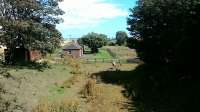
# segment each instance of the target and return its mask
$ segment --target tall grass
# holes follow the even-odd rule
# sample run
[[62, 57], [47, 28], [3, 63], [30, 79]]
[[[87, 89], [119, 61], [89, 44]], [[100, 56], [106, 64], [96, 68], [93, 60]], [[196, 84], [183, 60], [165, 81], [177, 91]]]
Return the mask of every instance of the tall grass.
[[65, 55], [64, 60], [63, 64], [64, 63], [65, 63], [70, 66], [72, 70], [71, 71], [72, 74], [81, 74], [80, 60], [78, 58], [74, 58], [68, 55]]
[[45, 101], [42, 102], [33, 109], [32, 112], [80, 112], [79, 108], [80, 104], [80, 101], [76, 99], [69, 99], [67, 98], [61, 101], [55, 101], [51, 102]]
[[120, 104], [122, 101], [122, 97], [118, 94], [119, 92], [115, 90], [119, 90], [119, 88], [117, 88], [110, 86], [106, 86], [101, 84], [97, 84], [96, 81], [97, 80], [91, 79], [90, 80], [89, 79], [81, 92], [83, 95], [87, 100], [87, 108], [88, 112], [122, 112], [121, 108], [122, 104]]
[[99, 97], [103, 90], [102, 91], [102, 87], [101, 89], [98, 85], [97, 87], [96, 80], [92, 79], [89, 79], [85, 85], [81, 92], [84, 97], [87, 98], [88, 101], [91, 101], [98, 97]]

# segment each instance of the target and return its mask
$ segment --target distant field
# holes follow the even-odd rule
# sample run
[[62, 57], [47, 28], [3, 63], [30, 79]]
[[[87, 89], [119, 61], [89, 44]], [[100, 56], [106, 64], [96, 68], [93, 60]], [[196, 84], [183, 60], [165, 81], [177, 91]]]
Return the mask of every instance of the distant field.
[[82, 59], [87, 59], [86, 62], [112, 62], [114, 60], [118, 62], [118, 61], [123, 63], [132, 62], [136, 62], [135, 59], [137, 56], [136, 51], [133, 49], [127, 48], [129, 47], [121, 46], [105, 46], [101, 48], [100, 48], [98, 53], [94, 54], [91, 54], [91, 52], [89, 48], [86, 48], [84, 56]]
[[121, 46], [105, 46], [107, 47], [103, 47], [108, 50], [111, 54], [112, 55], [116, 58], [121, 59], [131, 59], [137, 57], [137, 54], [135, 50], [133, 49], [127, 48], [129, 47]]
[[84, 56], [84, 59], [112, 59], [113, 58], [111, 54], [110, 56], [110, 54], [106, 49], [102, 48], [100, 48], [98, 53], [92, 54], [91, 53], [90, 49], [88, 48], [86, 48]]
[[93, 58], [102, 58], [105, 59], [103, 58], [108, 59], [112, 59], [113, 58], [108, 51], [104, 49], [100, 49], [99, 52], [100, 53], [95, 54], [95, 57]]

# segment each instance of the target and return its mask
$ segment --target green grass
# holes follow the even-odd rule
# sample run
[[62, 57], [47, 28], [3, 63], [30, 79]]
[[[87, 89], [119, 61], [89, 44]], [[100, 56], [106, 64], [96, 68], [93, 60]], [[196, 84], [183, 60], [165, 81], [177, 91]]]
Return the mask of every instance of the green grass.
[[68, 76], [69, 74], [69, 69], [71, 69], [66, 66], [61, 64], [49, 64], [50, 67], [48, 68], [44, 68], [44, 70], [43, 71], [39, 71], [38, 69], [31, 68], [24, 66], [14, 67], [10, 67], [9, 73], [10, 73], [14, 76], [28, 76], [26, 75], [33, 76], [54, 76], [52, 77], [60, 76], [65, 77], [63, 76]]
[[[62, 80], [67, 80], [71, 78], [74, 75], [70, 73], [71, 69], [71, 68], [65, 65], [59, 64], [52, 64], [50, 68], [47, 68], [42, 71], [39, 71], [35, 69], [30, 69], [25, 67], [19, 68], [10, 68], [8, 71], [11, 75], [17, 79], [21, 80], [24, 82], [22, 83], [23, 87], [19, 90], [23, 92], [20, 92], [19, 91], [18, 98], [23, 100], [25, 98], [23, 97], [28, 97], [30, 96], [25, 96], [25, 95], [29, 95], [34, 92], [38, 95], [30, 97], [30, 100], [31, 99], [39, 99], [43, 97], [46, 97], [50, 99], [55, 99], [59, 97], [62, 97], [65, 93], [65, 89], [60, 87], [54, 84], [64, 81]], [[23, 90], [24, 91], [27, 93], [24, 95]], [[10, 82], [5, 82], [8, 83]], [[28, 88], [28, 92], [27, 90]], [[29, 86], [30, 85], [32, 86]]]
[[51, 85], [49, 88], [49, 92], [57, 94], [64, 94], [64, 88], [62, 88], [56, 85]]
[[90, 49], [87, 49], [85, 50], [84, 59], [113, 59], [112, 55], [106, 50], [108, 49], [103, 48], [99, 48], [99, 52], [97, 53], [92, 54]]
[[104, 49], [100, 49], [98, 53], [96, 53], [94, 58], [97, 58], [100, 59], [98, 58], [103, 59], [112, 59], [113, 58], [108, 51]]

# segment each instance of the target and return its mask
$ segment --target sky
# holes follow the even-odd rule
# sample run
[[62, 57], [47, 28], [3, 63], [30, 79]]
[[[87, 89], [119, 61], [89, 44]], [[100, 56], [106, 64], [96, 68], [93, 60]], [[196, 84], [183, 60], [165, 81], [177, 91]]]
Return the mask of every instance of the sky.
[[85, 35], [90, 32], [100, 33], [105, 34], [110, 38], [114, 38], [117, 31], [125, 31], [128, 33], [127, 29], [126, 31], [127, 25], [126, 21], [129, 14], [129, 9], [134, 7], [136, 2], [136, 0], [64, 0], [63, 2], [59, 3], [59, 7], [64, 11], [65, 11], [65, 14], [61, 16], [63, 18], [64, 22], [57, 25], [57, 29], [61, 32], [64, 38], [79, 38], [84, 35]]

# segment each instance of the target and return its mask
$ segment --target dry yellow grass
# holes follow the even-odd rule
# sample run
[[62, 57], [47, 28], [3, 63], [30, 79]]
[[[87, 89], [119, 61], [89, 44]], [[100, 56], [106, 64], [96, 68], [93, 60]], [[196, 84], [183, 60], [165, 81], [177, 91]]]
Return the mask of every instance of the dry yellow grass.
[[68, 55], [65, 55], [63, 62], [63, 64], [66, 64], [71, 67], [71, 73], [74, 74], [81, 74], [81, 67], [80, 60], [78, 58], [74, 58]]
[[85, 98], [86, 96], [87, 102], [87, 108], [88, 112], [125, 112], [129, 110], [124, 109], [124, 103], [128, 101], [127, 100], [121, 93], [121, 92], [123, 89], [122, 87], [106, 84], [96, 84], [96, 80], [92, 79], [91, 79], [89, 80], [88, 80], [85, 86], [81, 92], [82, 93]]
[[100, 95], [102, 92], [103, 91], [102, 88], [98, 87], [96, 84], [96, 80], [92, 79], [90, 79], [90, 81], [89, 79], [81, 92], [82, 93], [84, 97], [86, 97], [88, 101], [91, 101], [95, 99], [99, 96], [100, 96]]
[[71, 86], [80, 81], [81, 79], [82, 81], [82, 79], [81, 75], [77, 74], [75, 75], [74, 75], [69, 79], [64, 81], [61, 85], [61, 87], [66, 88], [71, 88]]
[[114, 55], [118, 58], [121, 59], [127, 59], [137, 57], [137, 54], [135, 50], [133, 49], [127, 48], [129, 47], [121, 46], [106, 46], [105, 48], [110, 50], [113, 54]]
[[72, 99], [66, 98], [60, 101], [53, 101], [51, 102], [47, 100], [43, 101], [40, 102], [39, 105], [38, 105], [34, 108], [32, 112], [79, 112], [80, 102], [78, 99]]

